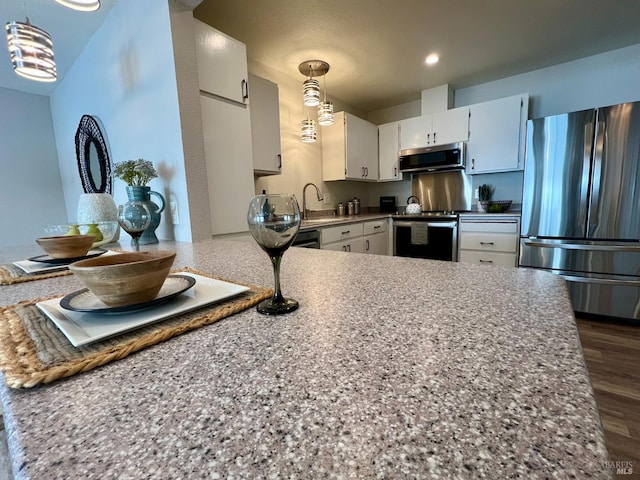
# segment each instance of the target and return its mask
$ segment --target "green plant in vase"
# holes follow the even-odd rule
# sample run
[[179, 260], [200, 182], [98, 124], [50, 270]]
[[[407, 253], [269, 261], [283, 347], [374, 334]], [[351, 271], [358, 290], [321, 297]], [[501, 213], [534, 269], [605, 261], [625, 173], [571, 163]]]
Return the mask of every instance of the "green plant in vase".
[[493, 192], [494, 192], [494, 188], [490, 185], [486, 184], [483, 184], [478, 187], [478, 196], [480, 203], [481, 209], [488, 213], [488, 210]]
[[[161, 213], [165, 208], [165, 198], [159, 193], [151, 190], [147, 184], [153, 179], [158, 177], [157, 171], [150, 161], [143, 159], [122, 161], [115, 164], [114, 173], [115, 177], [122, 180], [127, 184], [126, 188], [129, 202], [140, 202], [145, 204], [151, 214], [151, 220], [148, 227], [143, 232], [139, 239], [139, 245], [158, 243], [155, 231], [159, 224], [161, 219]], [[160, 206], [151, 201], [150, 196], [155, 195], [160, 201]], [[133, 239], [131, 244], [135, 246]]]

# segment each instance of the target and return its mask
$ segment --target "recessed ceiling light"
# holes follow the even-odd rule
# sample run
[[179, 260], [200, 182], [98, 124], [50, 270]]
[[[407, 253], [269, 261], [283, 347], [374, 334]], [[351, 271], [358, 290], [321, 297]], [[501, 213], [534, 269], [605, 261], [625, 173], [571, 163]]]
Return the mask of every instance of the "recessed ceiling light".
[[439, 57], [437, 54], [433, 53], [427, 56], [425, 61], [427, 65], [433, 65], [439, 62]]

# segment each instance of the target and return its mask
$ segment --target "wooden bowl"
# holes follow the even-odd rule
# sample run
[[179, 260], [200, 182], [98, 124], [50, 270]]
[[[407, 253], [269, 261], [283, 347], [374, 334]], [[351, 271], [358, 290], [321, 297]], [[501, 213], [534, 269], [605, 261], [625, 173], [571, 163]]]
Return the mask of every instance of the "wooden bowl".
[[112, 307], [132, 305], [150, 301], [156, 297], [168, 275], [175, 258], [175, 252], [163, 251], [156, 251], [152, 252], [134, 252], [103, 256], [79, 261], [71, 264], [69, 268], [89, 290], [108, 306]]
[[91, 247], [95, 240], [95, 235], [71, 235], [67, 236], [62, 236], [42, 237], [35, 240], [43, 250], [53, 258], [59, 259], [70, 258], [77, 258], [85, 256]]

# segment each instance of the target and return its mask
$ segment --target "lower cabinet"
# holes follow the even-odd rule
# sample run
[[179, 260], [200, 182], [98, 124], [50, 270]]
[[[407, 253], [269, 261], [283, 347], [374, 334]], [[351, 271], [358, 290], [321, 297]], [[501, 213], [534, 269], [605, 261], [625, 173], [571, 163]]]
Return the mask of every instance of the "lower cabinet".
[[363, 222], [345, 224], [337, 226], [322, 228], [320, 232], [322, 249], [348, 251], [362, 253], [364, 252], [363, 231]]
[[378, 254], [383, 255], [388, 255], [388, 219], [385, 219], [357, 222], [331, 227], [325, 227], [320, 230], [321, 244], [321, 249], [350, 252]]
[[388, 219], [383, 219], [379, 220], [364, 222], [363, 226], [364, 244], [364, 252], [367, 253], [382, 255], [388, 255], [389, 238], [388, 235]]
[[519, 217], [514, 217], [487, 220], [481, 219], [460, 219], [459, 236], [459, 262], [487, 265], [495, 265], [517, 267], [518, 263], [517, 253], [519, 236]]

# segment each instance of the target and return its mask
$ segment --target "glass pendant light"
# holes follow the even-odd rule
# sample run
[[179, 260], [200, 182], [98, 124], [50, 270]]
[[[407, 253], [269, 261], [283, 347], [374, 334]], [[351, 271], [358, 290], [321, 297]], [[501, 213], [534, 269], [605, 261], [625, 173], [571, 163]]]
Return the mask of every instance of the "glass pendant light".
[[14, 70], [17, 74], [29, 79], [44, 82], [52, 82], [56, 80], [57, 76], [56, 66], [54, 58], [53, 43], [49, 34], [45, 31], [32, 25], [27, 16], [26, 23], [11, 21], [6, 24], [8, 48]]
[[318, 106], [320, 102], [320, 89], [318, 80], [312, 78], [308, 78], [303, 84], [303, 98], [305, 106]]
[[326, 94], [326, 73], [324, 76], [324, 101], [319, 104], [318, 111], [318, 123], [322, 126], [328, 126], [333, 125], [334, 121], [334, 108], [332, 103], [327, 101]]
[[94, 11], [100, 8], [100, 0], [54, 0], [58, 3], [67, 7], [71, 8], [75, 10], [84, 11]]
[[304, 143], [314, 143], [317, 138], [317, 128], [314, 120], [308, 118], [301, 122], [301, 138]]

